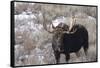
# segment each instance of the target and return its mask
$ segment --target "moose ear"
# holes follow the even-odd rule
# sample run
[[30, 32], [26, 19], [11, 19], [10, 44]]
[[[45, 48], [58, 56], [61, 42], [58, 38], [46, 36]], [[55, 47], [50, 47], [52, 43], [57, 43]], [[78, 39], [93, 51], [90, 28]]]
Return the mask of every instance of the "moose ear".
[[62, 26], [63, 28], [64, 24], [62, 22], [59, 24], [61, 28]]
[[53, 29], [57, 28], [52, 24], [54, 23], [51, 24]]
[[58, 24], [58, 27], [63, 28], [65, 24], [61, 22]]

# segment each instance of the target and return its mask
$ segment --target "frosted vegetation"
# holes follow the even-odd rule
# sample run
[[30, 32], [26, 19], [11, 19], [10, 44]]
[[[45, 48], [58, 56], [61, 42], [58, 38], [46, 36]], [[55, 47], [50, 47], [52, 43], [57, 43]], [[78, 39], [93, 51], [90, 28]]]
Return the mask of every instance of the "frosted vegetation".
[[[14, 21], [15, 27], [15, 46], [14, 44], [15, 50], [15, 65], [17, 66], [30, 65], [34, 65], [51, 64], [55, 64], [55, 59], [54, 54], [52, 48], [52, 34], [48, 33], [45, 29], [44, 31], [43, 25], [42, 25], [44, 21], [43, 14], [45, 15], [46, 24], [49, 25], [52, 21], [55, 27], [56, 26], [60, 23], [60, 22], [65, 23], [69, 25], [70, 19], [70, 15], [73, 14], [77, 16], [75, 17], [78, 17], [76, 21], [76, 24], [80, 24], [85, 26], [88, 31], [89, 35], [89, 45], [88, 56], [85, 56], [82, 48], [80, 51], [80, 57], [75, 57], [77, 56], [73, 53], [70, 54], [71, 58], [68, 63], [79, 62], [85, 62], [92, 61], [96, 61], [97, 56], [96, 53], [96, 43], [96, 25], [97, 27], [96, 18], [97, 18], [96, 13], [96, 7], [77, 6], [63, 5], [58, 5], [44, 4], [26, 3], [22, 3], [18, 2], [16, 3], [15, 4], [15, 23]], [[65, 58], [66, 57], [62, 54], [60, 59], [60, 63], [66, 63]]]

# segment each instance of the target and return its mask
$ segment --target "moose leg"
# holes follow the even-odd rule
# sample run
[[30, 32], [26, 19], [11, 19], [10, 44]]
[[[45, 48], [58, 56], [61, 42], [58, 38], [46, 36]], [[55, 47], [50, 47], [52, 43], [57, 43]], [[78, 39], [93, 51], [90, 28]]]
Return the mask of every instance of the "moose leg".
[[88, 41], [83, 47], [85, 55], [86, 61], [88, 60], [88, 50], [89, 46], [88, 45]]
[[88, 41], [88, 37], [86, 37], [86, 41], [84, 43], [83, 47], [86, 57], [88, 53], [89, 44]]
[[74, 53], [77, 55], [75, 56], [80, 57], [80, 52], [78, 51]]
[[89, 50], [84, 48], [85, 55], [87, 56], [88, 52], [88, 51]]
[[88, 46], [84, 46], [83, 48], [86, 56], [87, 56], [88, 52]]
[[58, 51], [54, 51], [55, 58], [56, 60], [57, 65], [58, 64], [60, 60], [60, 52]]
[[70, 58], [70, 54], [66, 53], [68, 54], [65, 54], [66, 58], [66, 62], [68, 62]]

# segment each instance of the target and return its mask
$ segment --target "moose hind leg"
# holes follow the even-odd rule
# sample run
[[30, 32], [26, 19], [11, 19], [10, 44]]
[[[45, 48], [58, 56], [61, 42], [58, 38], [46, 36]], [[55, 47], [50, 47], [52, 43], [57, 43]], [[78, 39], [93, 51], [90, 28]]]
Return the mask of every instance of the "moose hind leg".
[[66, 59], [67, 64], [70, 58], [70, 54], [65, 54], [66, 58]]
[[88, 45], [88, 41], [87, 44], [86, 43], [83, 47], [85, 55], [86, 60], [88, 60], [88, 50], [89, 46]]
[[77, 55], [75, 56], [80, 57], [80, 52], [78, 51], [74, 53]]
[[60, 61], [60, 52], [59, 51], [55, 51], [54, 53], [57, 65]]
[[85, 55], [87, 56], [88, 52], [88, 45], [86, 45], [83, 47]]

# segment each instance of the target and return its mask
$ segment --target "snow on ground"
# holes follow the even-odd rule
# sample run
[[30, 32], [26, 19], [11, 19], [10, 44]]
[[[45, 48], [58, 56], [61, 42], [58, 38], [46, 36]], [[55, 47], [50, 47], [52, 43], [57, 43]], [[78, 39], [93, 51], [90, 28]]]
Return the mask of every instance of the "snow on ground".
[[[39, 22], [38, 24], [39, 19], [37, 18], [36, 14], [31, 14], [27, 15], [24, 11], [22, 14], [16, 15], [15, 16], [15, 43], [16, 41], [15, 48], [15, 65], [19, 66], [22, 65], [33, 65], [50, 64], [55, 64], [55, 59], [52, 48], [52, 44], [51, 39], [52, 41], [52, 35], [47, 32], [43, 29], [43, 27]], [[96, 37], [95, 39], [96, 31], [95, 24], [94, 24], [96, 21], [97, 20], [91, 17], [89, 15], [88, 18], [84, 19], [81, 19], [77, 20], [77, 23], [79, 23], [83, 25], [85, 25], [89, 32], [89, 40], [95, 41]], [[56, 26], [60, 23], [64, 23], [68, 24], [70, 21], [70, 17], [66, 17], [63, 16], [59, 17], [55, 18], [57, 19], [52, 20], [53, 25]], [[89, 48], [89, 51], [90, 53], [88, 57], [89, 60], [86, 61], [94, 61], [96, 60], [96, 56], [95, 51], [96, 53], [96, 47], [93, 46], [96, 45], [96, 43], [92, 43], [91, 45], [92, 47]], [[83, 55], [79, 58], [76, 57], [75, 54], [71, 54], [71, 61], [70, 59], [69, 63], [76, 62], [85, 62], [86, 60], [85, 56]], [[67, 62], [63, 60], [65, 60], [64, 55], [61, 55], [60, 63], [64, 63]], [[40, 16], [41, 16], [41, 12], [40, 14], [37, 15]], [[91, 48], [92, 48], [93, 51], [91, 51]], [[85, 61], [84, 59], [85, 57]], [[95, 21], [92, 21], [93, 20]], [[94, 23], [91, 23], [92, 22]], [[94, 53], [91, 53], [92, 52]]]

